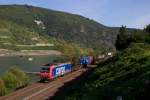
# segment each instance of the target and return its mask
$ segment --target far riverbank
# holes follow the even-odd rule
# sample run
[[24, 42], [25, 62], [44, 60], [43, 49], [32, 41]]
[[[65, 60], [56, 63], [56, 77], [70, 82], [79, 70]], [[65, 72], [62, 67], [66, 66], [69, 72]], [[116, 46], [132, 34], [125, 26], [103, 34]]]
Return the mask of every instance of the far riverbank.
[[47, 55], [61, 55], [61, 52], [54, 50], [26, 50], [16, 51], [4, 49], [0, 49], [0, 57], [7, 56], [38, 56], [42, 55], [40, 56], [44, 55], [42, 56]]

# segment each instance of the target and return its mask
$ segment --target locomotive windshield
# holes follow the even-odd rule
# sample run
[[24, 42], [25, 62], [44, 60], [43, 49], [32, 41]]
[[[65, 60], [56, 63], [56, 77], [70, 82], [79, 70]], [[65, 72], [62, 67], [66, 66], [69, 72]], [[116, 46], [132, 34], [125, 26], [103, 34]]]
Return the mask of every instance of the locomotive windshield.
[[50, 68], [48, 67], [50, 66], [42, 66], [41, 68], [41, 72], [45, 72], [49, 73]]

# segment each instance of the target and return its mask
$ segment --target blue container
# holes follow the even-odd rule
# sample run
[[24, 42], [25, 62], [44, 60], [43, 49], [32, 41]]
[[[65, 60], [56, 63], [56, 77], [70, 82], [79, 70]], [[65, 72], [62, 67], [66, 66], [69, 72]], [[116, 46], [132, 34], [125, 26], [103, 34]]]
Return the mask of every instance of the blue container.
[[52, 78], [54, 78], [65, 74], [71, 72], [72, 68], [72, 64], [68, 63], [62, 63], [64, 64], [59, 64], [52, 67]]

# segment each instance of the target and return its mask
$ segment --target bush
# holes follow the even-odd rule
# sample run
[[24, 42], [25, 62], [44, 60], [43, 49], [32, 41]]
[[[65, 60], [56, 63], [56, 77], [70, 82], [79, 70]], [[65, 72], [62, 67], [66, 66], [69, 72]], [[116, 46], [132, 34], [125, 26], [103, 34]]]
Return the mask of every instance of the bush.
[[133, 42], [140, 43], [144, 43], [147, 36], [147, 35], [144, 31], [138, 30], [134, 30], [131, 34], [131, 41]]
[[8, 90], [15, 89], [17, 87], [19, 82], [14, 74], [10, 72], [6, 72], [3, 76], [4, 83], [6, 84], [6, 88], [10, 89]]
[[4, 82], [4, 85], [5, 83], [7, 90], [8, 88], [8, 92], [9, 92], [20, 87], [27, 85], [29, 81], [29, 79], [25, 73], [20, 69], [16, 67], [13, 67], [11, 68], [4, 74], [2, 78]]
[[26, 85], [27, 84], [29, 80], [28, 76], [24, 73], [25, 72], [21, 70], [15, 66], [11, 68], [8, 70], [8, 71], [15, 75], [19, 83], [18, 82], [19, 86], [21, 86]]
[[0, 77], [0, 96], [2, 96], [6, 94], [7, 92], [7, 90], [5, 86], [4, 82]]

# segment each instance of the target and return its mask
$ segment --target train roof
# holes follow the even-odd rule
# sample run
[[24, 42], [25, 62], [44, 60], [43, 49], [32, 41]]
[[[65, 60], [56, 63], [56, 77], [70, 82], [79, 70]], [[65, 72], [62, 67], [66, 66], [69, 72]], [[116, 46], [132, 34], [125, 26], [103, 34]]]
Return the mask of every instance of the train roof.
[[43, 67], [48, 67], [53, 66], [53, 68], [66, 64], [72, 64], [69, 62], [65, 62], [67, 63], [49, 63], [42, 66]]

